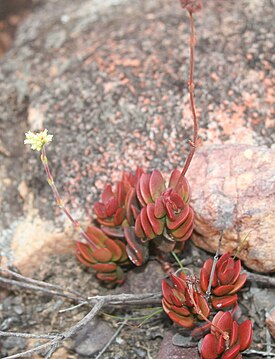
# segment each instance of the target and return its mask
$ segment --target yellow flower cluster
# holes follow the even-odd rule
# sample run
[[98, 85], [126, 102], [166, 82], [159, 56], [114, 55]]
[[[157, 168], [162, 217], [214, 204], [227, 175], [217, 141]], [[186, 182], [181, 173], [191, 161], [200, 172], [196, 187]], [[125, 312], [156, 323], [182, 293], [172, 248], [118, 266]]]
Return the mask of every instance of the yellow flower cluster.
[[24, 140], [24, 144], [28, 144], [31, 145], [31, 149], [39, 151], [41, 151], [44, 145], [52, 141], [53, 135], [48, 134], [48, 130], [46, 128], [45, 130], [38, 133], [36, 133], [29, 131], [26, 134], [25, 132], [26, 139]]

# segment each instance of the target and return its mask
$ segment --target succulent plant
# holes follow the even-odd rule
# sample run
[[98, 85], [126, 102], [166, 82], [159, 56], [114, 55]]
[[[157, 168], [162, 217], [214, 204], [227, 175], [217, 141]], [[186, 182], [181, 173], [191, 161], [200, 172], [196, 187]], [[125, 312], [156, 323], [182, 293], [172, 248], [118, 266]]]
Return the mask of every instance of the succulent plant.
[[203, 340], [200, 351], [202, 359], [214, 359], [218, 358], [227, 359], [238, 359], [242, 358], [241, 352], [247, 349], [251, 345], [253, 332], [252, 329], [252, 323], [249, 319], [239, 325], [236, 321], [234, 321], [230, 312], [225, 312], [219, 311], [212, 320], [211, 333], [206, 335]]
[[137, 197], [142, 207], [141, 211], [136, 219], [135, 226], [135, 232], [137, 237], [141, 238], [143, 242], [154, 240], [154, 242], [161, 251], [168, 252], [173, 250], [180, 251], [183, 247], [186, 240], [190, 237], [193, 230], [194, 222], [194, 212], [189, 204], [190, 194], [190, 187], [186, 177], [180, 178], [181, 174], [179, 170], [174, 170], [170, 177], [168, 187], [166, 187], [165, 181], [162, 175], [158, 170], [154, 170], [151, 174], [146, 173], [142, 174], [137, 185]]
[[126, 251], [129, 258], [135, 265], [140, 266], [148, 259], [148, 245], [142, 243], [140, 239], [135, 234], [134, 226], [141, 207], [136, 195], [136, 187], [139, 180], [143, 173], [142, 168], [137, 168], [136, 173], [127, 172], [123, 172], [121, 181], [117, 183], [115, 192], [113, 191], [111, 185], [107, 184], [102, 192], [101, 201], [94, 204], [94, 210], [102, 230], [107, 236], [121, 239], [126, 241]]
[[208, 318], [210, 311], [209, 307], [205, 299], [202, 294], [197, 291], [195, 286], [190, 285], [190, 278], [185, 276], [183, 272], [178, 276], [171, 274], [171, 286], [164, 278], [162, 281], [162, 290], [163, 296], [162, 305], [164, 310], [172, 321], [183, 327], [190, 328], [194, 325], [196, 319], [204, 320], [205, 317]]
[[[220, 257], [216, 265], [212, 283], [211, 292], [211, 296], [212, 306], [217, 309], [219, 309], [230, 306], [236, 303], [238, 299], [237, 292], [242, 288], [245, 283], [247, 278], [247, 274], [240, 274], [241, 270], [241, 261], [239, 260], [236, 261], [232, 258], [230, 253], [226, 253]], [[206, 293], [209, 285], [210, 275], [213, 263], [213, 259], [209, 258], [204, 264], [201, 270], [200, 277], [200, 283], [202, 291]]]
[[101, 225], [109, 227], [128, 226], [134, 224], [134, 220], [138, 213], [138, 203], [136, 198], [135, 189], [136, 184], [143, 172], [139, 167], [134, 174], [126, 172], [122, 173], [122, 179], [117, 184], [114, 192], [110, 183], [105, 186], [101, 196], [101, 202], [95, 202], [94, 206], [94, 210], [97, 217], [97, 220]]
[[87, 227], [86, 233], [95, 245], [95, 250], [91, 245], [80, 242], [77, 243], [76, 255], [80, 262], [89, 267], [92, 267], [96, 272], [96, 277], [103, 282], [110, 282], [114, 284], [121, 284], [124, 280], [124, 273], [121, 267], [129, 264], [128, 256], [127, 256], [125, 244], [120, 240], [115, 240], [110, 238], [100, 229], [93, 226]]

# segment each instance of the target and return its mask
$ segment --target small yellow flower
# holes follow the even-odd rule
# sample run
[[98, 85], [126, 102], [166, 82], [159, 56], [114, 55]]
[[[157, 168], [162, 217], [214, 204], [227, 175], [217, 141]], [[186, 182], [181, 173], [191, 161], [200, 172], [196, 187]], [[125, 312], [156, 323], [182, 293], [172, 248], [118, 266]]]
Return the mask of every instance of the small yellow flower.
[[45, 129], [45, 130], [38, 133], [34, 133], [30, 131], [29, 130], [26, 134], [25, 132], [26, 139], [24, 140], [24, 144], [29, 144], [31, 145], [31, 149], [39, 151], [41, 151], [44, 145], [52, 141], [53, 135], [49, 135], [47, 129]]

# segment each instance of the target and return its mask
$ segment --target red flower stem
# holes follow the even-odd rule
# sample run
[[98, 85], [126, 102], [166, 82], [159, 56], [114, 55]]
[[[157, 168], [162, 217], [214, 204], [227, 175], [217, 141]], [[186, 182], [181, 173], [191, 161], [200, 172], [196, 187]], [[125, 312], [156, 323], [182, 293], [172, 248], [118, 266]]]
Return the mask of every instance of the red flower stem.
[[192, 303], [194, 307], [196, 313], [201, 316], [204, 320], [205, 321], [212, 326], [218, 331], [220, 332], [226, 342], [229, 340], [229, 334], [221, 329], [215, 325], [204, 315], [199, 307], [196, 302], [193, 295], [193, 288], [191, 288], [187, 287], [188, 293], [190, 297]]
[[206, 296], [205, 297], [208, 302], [211, 295], [211, 289], [214, 276], [216, 265], [219, 258], [220, 252], [221, 243], [223, 236], [223, 231], [221, 231], [221, 235], [220, 236], [216, 253], [214, 257], [212, 266], [209, 281], [208, 288], [206, 292]]
[[87, 243], [88, 242], [94, 249], [98, 249], [94, 243], [89, 237], [83, 229], [78, 221], [74, 219], [67, 208], [65, 207], [63, 202], [56, 187], [52, 176], [50, 170], [48, 163], [48, 160], [46, 154], [45, 146], [43, 146], [42, 149], [41, 158], [47, 177], [48, 184], [49, 184], [55, 197], [56, 203], [58, 206], [63, 212], [71, 222], [76, 230], [77, 230]]
[[190, 147], [190, 151], [186, 160], [180, 176], [175, 189], [176, 191], [182, 183], [184, 177], [189, 167], [195, 152], [197, 146], [198, 132], [198, 125], [195, 105], [194, 94], [194, 87], [195, 87], [193, 79], [194, 69], [194, 58], [195, 36], [195, 32], [194, 21], [193, 17], [192, 12], [189, 12], [190, 26], [190, 61], [189, 84], [189, 96], [191, 108], [193, 119], [193, 125], [194, 129], [193, 136], [193, 142], [189, 140]]

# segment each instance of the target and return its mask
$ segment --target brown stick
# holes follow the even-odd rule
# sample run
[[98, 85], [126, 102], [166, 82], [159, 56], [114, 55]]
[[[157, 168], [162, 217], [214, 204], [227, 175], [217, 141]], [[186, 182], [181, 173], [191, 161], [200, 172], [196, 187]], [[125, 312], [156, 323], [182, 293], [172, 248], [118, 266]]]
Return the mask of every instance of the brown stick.
[[4, 273], [10, 274], [11, 276], [16, 278], [27, 283], [29, 283], [37, 285], [51, 289], [56, 289], [56, 290], [64, 292], [64, 291], [70, 293], [79, 297], [85, 300], [85, 298], [82, 294], [77, 291], [71, 289], [63, 288], [61, 286], [33, 279], [22, 275], [6, 268], [0, 267], [0, 271]]
[[95, 305], [87, 315], [74, 325], [67, 330], [60, 334], [57, 334], [54, 339], [46, 343], [33, 348], [27, 351], [23, 352], [3, 358], [4, 359], [14, 359], [22, 357], [31, 354], [39, 352], [49, 347], [51, 347], [45, 357], [49, 359], [59, 345], [64, 341], [71, 337], [76, 333], [91, 320], [92, 320], [103, 307], [105, 304], [105, 300], [101, 298]]

